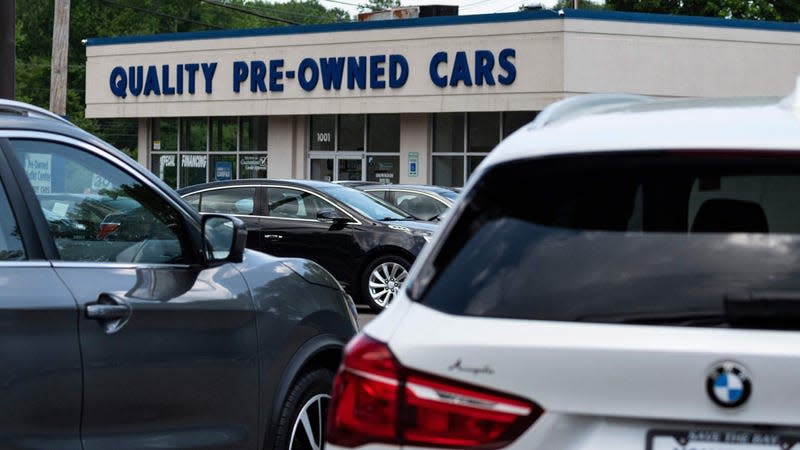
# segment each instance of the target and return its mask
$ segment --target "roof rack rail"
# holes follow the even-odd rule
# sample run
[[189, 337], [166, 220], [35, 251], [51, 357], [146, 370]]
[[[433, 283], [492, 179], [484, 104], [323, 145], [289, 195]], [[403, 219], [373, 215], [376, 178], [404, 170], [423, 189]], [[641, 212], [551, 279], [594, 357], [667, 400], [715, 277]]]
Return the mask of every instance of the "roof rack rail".
[[548, 106], [540, 113], [536, 117], [529, 128], [540, 128], [565, 119], [577, 117], [593, 113], [601, 112], [617, 106], [640, 103], [651, 102], [655, 100], [653, 97], [643, 95], [619, 93], [602, 93], [598, 94], [584, 94], [571, 97], [558, 101]]
[[45, 109], [22, 102], [6, 99], [0, 99], [0, 113], [9, 113], [19, 115], [42, 118], [52, 120], [56, 120], [60, 122], [74, 126], [74, 124], [65, 118]]

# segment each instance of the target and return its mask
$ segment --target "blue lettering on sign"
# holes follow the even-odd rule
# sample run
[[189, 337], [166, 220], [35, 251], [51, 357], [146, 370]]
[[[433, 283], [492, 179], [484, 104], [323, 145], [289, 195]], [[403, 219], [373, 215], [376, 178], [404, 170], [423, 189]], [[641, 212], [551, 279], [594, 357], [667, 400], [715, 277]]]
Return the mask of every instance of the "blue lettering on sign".
[[350, 90], [354, 89], [357, 84], [360, 89], [366, 89], [366, 75], [367, 65], [365, 56], [359, 56], [358, 58], [352, 57], [347, 57], [347, 65], [348, 81], [347, 86]]
[[508, 58], [515, 58], [515, 49], [504, 49], [500, 52], [499, 59], [499, 63], [501, 67], [506, 71], [506, 75], [501, 75], [497, 78], [499, 82], [504, 85], [509, 85], [513, 83], [516, 78], [516, 69], [513, 63]]
[[[308, 58], [304, 58], [301, 62], [298, 68], [298, 76], [299, 82], [302, 88], [307, 91], [312, 91], [317, 85], [319, 78], [319, 69], [315, 60]], [[310, 78], [306, 77], [307, 72], [310, 72]]]
[[389, 86], [394, 89], [404, 86], [407, 80], [409, 72], [409, 67], [406, 58], [401, 55], [389, 55]]
[[[516, 55], [515, 49], [507, 48], [500, 51], [496, 60], [493, 52], [486, 50], [479, 50], [475, 51], [472, 59], [463, 51], [456, 52], [453, 59], [452, 66], [448, 66], [450, 59], [447, 52], [437, 52], [431, 57], [429, 65], [429, 73], [432, 83], [440, 88], [463, 86], [469, 87], [473, 86], [472, 74], [474, 74], [474, 85], [479, 86], [487, 85], [494, 86], [496, 77], [496, 82], [502, 85], [510, 85], [516, 80], [516, 68], [514, 62]], [[495, 60], [504, 73], [495, 73]]]
[[278, 92], [283, 91], [283, 84], [278, 81], [283, 78], [283, 73], [281, 70], [284, 64], [283, 58], [276, 60], [271, 60], [269, 66], [269, 87], [270, 91]]
[[324, 90], [330, 90], [332, 86], [336, 91], [341, 89], [343, 75], [345, 64], [345, 57], [340, 57], [338, 58], [324, 58], [320, 59], [320, 68]]
[[[286, 80], [297, 79], [301, 89], [311, 92], [321, 86], [325, 91], [346, 89], [350, 90], [383, 89], [401, 89], [407, 84], [411, 69], [405, 56], [398, 54], [377, 54], [354, 56], [337, 56], [302, 59], [295, 70], [286, 70], [284, 59], [242, 61], [233, 61], [231, 68], [231, 88], [234, 93], [240, 93], [244, 85], [251, 93], [284, 92]], [[143, 95], [148, 96], [195, 94], [200, 81], [206, 94], [213, 93], [213, 82], [218, 65], [217, 61], [155, 66], [116, 66], [110, 71], [109, 86], [111, 93], [120, 98]], [[440, 51], [433, 54], [429, 62], [429, 76], [432, 83], [441, 88], [467, 88], [478, 86], [510, 85], [516, 80], [517, 72], [515, 64], [516, 52], [514, 48], [505, 48], [496, 53], [490, 50], [462, 51], [448, 52]]]
[[381, 79], [384, 75], [385, 69], [381, 66], [385, 61], [385, 55], [374, 55], [370, 57], [370, 87], [374, 89], [385, 89], [385, 82]]

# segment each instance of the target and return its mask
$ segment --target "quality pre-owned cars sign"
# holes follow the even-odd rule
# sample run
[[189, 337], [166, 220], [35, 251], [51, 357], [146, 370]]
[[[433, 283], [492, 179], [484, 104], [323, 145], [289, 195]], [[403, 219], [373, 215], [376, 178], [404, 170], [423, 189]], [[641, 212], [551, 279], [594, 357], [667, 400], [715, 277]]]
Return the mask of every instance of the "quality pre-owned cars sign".
[[557, 41], [532, 32], [531, 24], [545, 28], [554, 26], [542, 21], [514, 21], [482, 24], [420, 27], [388, 26], [384, 28], [321, 33], [314, 27], [301, 27], [293, 30], [309, 30], [313, 32], [273, 32], [264, 36], [237, 35], [232, 31], [223, 40], [215, 32], [158, 36], [90, 40], [87, 44], [87, 117], [157, 117], [207, 115], [266, 115], [428, 112], [535, 109], [536, 105], [524, 98], [539, 92], [556, 92], [558, 87], [546, 85], [560, 76], [541, 76], [543, 71], [561, 71], [560, 47]]

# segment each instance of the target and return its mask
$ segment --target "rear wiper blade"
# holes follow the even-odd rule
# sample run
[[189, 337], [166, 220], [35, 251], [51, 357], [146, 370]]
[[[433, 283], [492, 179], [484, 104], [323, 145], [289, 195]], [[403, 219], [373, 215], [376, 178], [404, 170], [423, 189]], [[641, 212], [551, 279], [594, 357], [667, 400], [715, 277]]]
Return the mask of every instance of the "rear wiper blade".
[[726, 320], [719, 310], [714, 311], [692, 311], [670, 312], [652, 312], [638, 313], [623, 315], [616, 315], [609, 317], [600, 317], [596, 316], [579, 318], [580, 321], [608, 323], [613, 323], [637, 325], [661, 325], [684, 326], [715, 326], [726, 325]]
[[724, 305], [726, 317], [732, 326], [745, 328], [800, 329], [800, 292], [786, 291], [765, 291], [761, 292], [749, 292], [724, 295]]

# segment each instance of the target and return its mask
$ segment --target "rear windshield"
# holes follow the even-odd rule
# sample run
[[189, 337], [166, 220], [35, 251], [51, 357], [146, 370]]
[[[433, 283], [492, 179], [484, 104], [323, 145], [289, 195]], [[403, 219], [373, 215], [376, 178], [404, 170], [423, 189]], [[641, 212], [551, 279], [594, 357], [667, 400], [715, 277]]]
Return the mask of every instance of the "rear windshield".
[[532, 160], [501, 166], [483, 174], [459, 208], [453, 221], [409, 289], [411, 297], [431, 307], [452, 314], [506, 318], [592, 322], [711, 326], [796, 327], [800, 317], [800, 159], [784, 154], [653, 152], [646, 155], [618, 154]]

